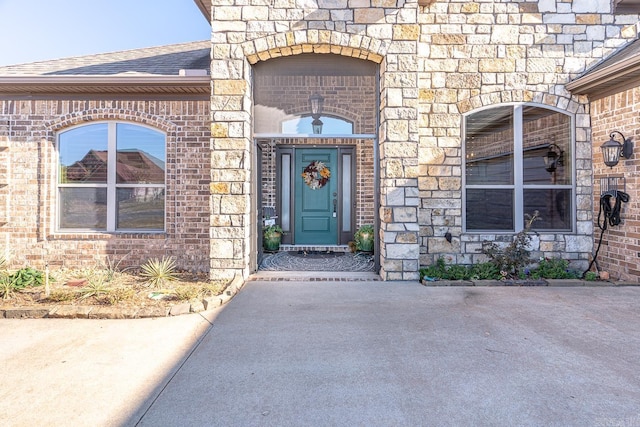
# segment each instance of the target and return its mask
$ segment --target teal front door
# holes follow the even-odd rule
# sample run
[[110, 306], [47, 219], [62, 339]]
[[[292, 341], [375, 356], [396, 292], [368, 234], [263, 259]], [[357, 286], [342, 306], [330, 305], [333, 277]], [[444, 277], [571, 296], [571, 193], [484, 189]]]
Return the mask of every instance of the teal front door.
[[[337, 149], [325, 148], [309, 148], [295, 150], [295, 173], [294, 177], [295, 187], [295, 216], [294, 237], [296, 245], [315, 244], [328, 244], [333, 245], [337, 244], [338, 195], [337, 190], [338, 173], [337, 168]], [[307, 178], [306, 182], [303, 173]]]

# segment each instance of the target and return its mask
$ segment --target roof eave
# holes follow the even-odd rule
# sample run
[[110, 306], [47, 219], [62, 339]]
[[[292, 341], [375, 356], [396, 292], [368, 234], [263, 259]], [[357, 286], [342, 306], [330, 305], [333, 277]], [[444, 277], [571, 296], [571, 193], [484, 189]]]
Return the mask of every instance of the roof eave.
[[200, 10], [209, 23], [211, 23], [211, 10], [212, 4], [211, 0], [194, 0], [197, 6]]
[[210, 94], [210, 87], [211, 83], [210, 76], [205, 76], [0, 76], [0, 96], [27, 94], [33, 96], [40, 94], [46, 94], [50, 96], [56, 94], [85, 94], [89, 93], [116, 94], [195, 94], [206, 95]]
[[607, 83], [607, 88], [611, 85], [617, 82], [624, 83], [628, 83], [630, 77], [636, 79], [636, 74], [640, 73], [640, 55], [635, 55], [613, 65], [603, 68], [591, 73], [588, 73], [570, 82], [566, 85], [566, 89], [573, 93], [583, 95], [581, 94], [592, 95], [598, 93], [603, 86]]

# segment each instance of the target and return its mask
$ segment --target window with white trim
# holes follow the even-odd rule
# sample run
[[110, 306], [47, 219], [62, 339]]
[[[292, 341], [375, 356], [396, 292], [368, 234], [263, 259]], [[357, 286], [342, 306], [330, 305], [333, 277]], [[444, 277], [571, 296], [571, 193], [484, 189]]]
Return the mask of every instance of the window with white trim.
[[68, 129], [58, 135], [58, 178], [57, 183], [58, 229], [65, 231], [100, 231], [107, 232], [142, 231], [146, 232], [163, 231], [165, 227], [165, 182], [166, 138], [164, 133], [148, 127], [122, 122], [101, 122]]
[[574, 214], [574, 188], [572, 160], [573, 134], [573, 117], [560, 111], [540, 106], [523, 104], [496, 107], [475, 112], [466, 116], [464, 126], [464, 229], [471, 232], [513, 232], [523, 229], [526, 216], [539, 212], [539, 219], [532, 225], [535, 230], [568, 231], [573, 230]]

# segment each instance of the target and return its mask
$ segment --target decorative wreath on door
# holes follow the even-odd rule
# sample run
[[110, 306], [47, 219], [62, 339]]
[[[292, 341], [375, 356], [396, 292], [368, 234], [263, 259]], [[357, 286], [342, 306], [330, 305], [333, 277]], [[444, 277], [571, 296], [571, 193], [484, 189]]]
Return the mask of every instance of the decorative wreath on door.
[[313, 161], [306, 167], [301, 175], [306, 185], [313, 189], [313, 190], [321, 188], [327, 184], [331, 175], [331, 171], [323, 162], [319, 161]]

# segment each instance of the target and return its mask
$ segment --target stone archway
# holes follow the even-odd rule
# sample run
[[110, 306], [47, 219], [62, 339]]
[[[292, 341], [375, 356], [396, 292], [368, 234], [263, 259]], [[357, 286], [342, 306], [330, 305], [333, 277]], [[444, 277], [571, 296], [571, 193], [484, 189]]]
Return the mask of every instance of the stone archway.
[[415, 26], [408, 25], [409, 33], [397, 32], [400, 37], [413, 38], [413, 50], [394, 54], [392, 65], [387, 61], [388, 49], [392, 44], [371, 37], [328, 30], [305, 30], [284, 32], [235, 44], [214, 42], [212, 68], [212, 172], [211, 195], [212, 202], [211, 257], [212, 276], [217, 278], [248, 277], [251, 271], [250, 251], [257, 226], [252, 210], [251, 185], [252, 178], [251, 161], [253, 153], [252, 131], [253, 127], [251, 65], [268, 59], [305, 53], [334, 54], [365, 59], [379, 64], [379, 121], [377, 129], [378, 143], [375, 149], [376, 168], [379, 172], [376, 177], [379, 193], [375, 211], [379, 216], [379, 233], [380, 275], [383, 280], [415, 280], [419, 277], [418, 208], [418, 110], [410, 105], [417, 102], [418, 92], [417, 68], [411, 65], [416, 63]]

